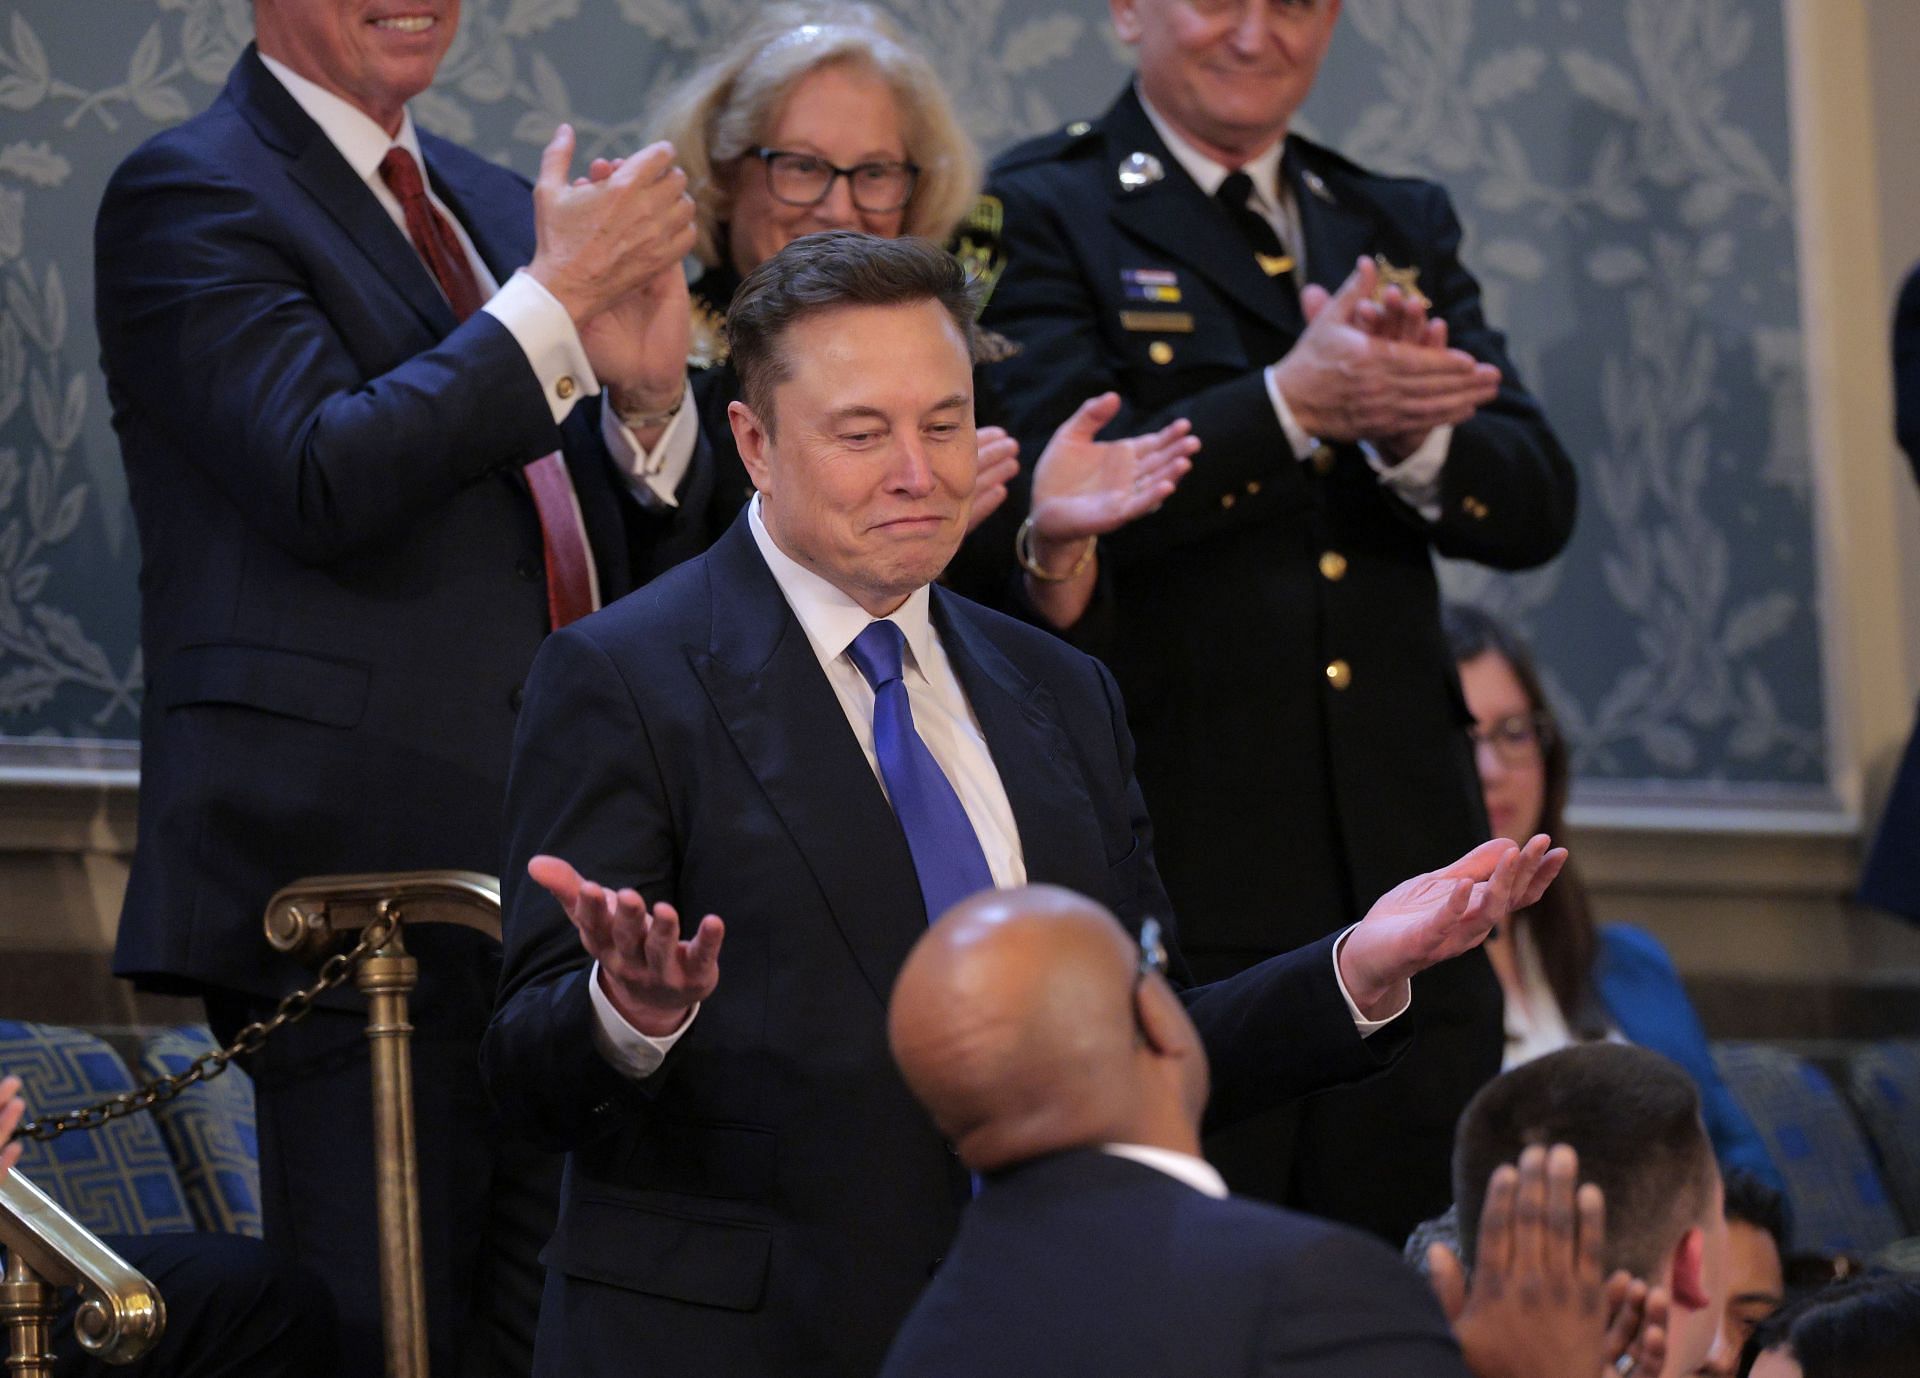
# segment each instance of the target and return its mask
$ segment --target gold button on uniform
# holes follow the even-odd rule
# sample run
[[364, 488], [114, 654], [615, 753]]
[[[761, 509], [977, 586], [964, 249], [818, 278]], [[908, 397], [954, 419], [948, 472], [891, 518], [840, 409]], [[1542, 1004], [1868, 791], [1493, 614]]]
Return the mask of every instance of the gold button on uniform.
[[1316, 446], [1310, 454], [1309, 459], [1316, 473], [1323, 476], [1329, 473], [1334, 464], [1335, 452], [1332, 446], [1323, 443]]
[[1172, 346], [1164, 340], [1155, 340], [1149, 345], [1148, 356], [1153, 363], [1164, 366], [1172, 361], [1174, 354]]
[[576, 390], [575, 380], [570, 376], [561, 376], [555, 384], [555, 392], [561, 400], [569, 400], [573, 397]]
[[1349, 664], [1341, 659], [1335, 659], [1326, 666], [1325, 672], [1328, 683], [1334, 690], [1346, 690], [1352, 681], [1352, 673]]
[[1257, 495], [1261, 490], [1261, 485], [1259, 481], [1255, 480], [1250, 480], [1246, 485], [1246, 493], [1250, 496]]
[[1342, 579], [1347, 571], [1348, 562], [1345, 556], [1335, 551], [1326, 551], [1319, 557], [1318, 566], [1320, 574], [1330, 582], [1336, 582]]
[[1462, 499], [1462, 509], [1466, 515], [1475, 520], [1483, 520], [1488, 516], [1489, 510], [1485, 503], [1473, 496], [1469, 495]]
[[1237, 499], [1236, 495], [1232, 493], [1222, 494], [1220, 501], [1220, 506], [1224, 509], [1230, 509], [1235, 506]]

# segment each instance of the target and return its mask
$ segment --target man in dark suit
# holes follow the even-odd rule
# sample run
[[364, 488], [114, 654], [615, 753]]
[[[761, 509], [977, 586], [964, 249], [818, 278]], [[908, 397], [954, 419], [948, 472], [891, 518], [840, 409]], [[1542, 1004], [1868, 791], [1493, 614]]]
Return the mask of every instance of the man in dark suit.
[[[1567, 1227], [1550, 1245], [1534, 1236], [1514, 1277], [1488, 1288], [1501, 1263], [1489, 1258], [1471, 1305], [1459, 1299], [1466, 1364], [1435, 1298], [1388, 1248], [1353, 1229], [1229, 1196], [1223, 1179], [1200, 1157], [1199, 1126], [1208, 1088], [1207, 1058], [1196, 1030], [1160, 973], [1165, 952], [1133, 941], [1102, 907], [1068, 891], [1042, 886], [975, 896], [923, 935], [904, 965], [889, 1005], [890, 1044], [908, 1085], [983, 1184], [946, 1260], [896, 1337], [882, 1378], [1208, 1375], [1212, 1378], [1395, 1375], [1593, 1375], [1602, 1371], [1604, 1310], [1597, 1251], [1580, 1266], [1572, 1171], [1552, 1184]], [[1547, 1195], [1543, 1160], [1530, 1186]]]
[[[1510, 569], [1540, 564], [1562, 548], [1574, 518], [1574, 473], [1536, 405], [1520, 386], [1457, 253], [1461, 230], [1440, 187], [1376, 175], [1287, 132], [1335, 29], [1340, 0], [1202, 7], [1187, 0], [1112, 0], [1117, 29], [1140, 53], [1137, 79], [1102, 118], [1014, 148], [994, 165], [987, 192], [1000, 203], [1005, 264], [982, 320], [1023, 347], [994, 377], [1009, 428], [1024, 442], [1054, 426], [1079, 397], [1112, 388], [1126, 400], [1111, 427], [1126, 434], [1184, 415], [1202, 444], [1192, 473], [1159, 512], [1112, 536], [1105, 550], [1113, 597], [1111, 638], [1096, 646], [1124, 690], [1139, 744], [1139, 779], [1160, 826], [1159, 858], [1197, 976], [1223, 976], [1350, 920], [1398, 877], [1436, 865], [1487, 835], [1457, 682], [1439, 629], [1434, 553]], [[1447, 1204], [1446, 1151], [1459, 1107], [1499, 1067], [1502, 1038], [1498, 984], [1478, 953], [1422, 976], [1416, 1047], [1391, 1075], [1303, 1106], [1299, 1116], [1208, 1144], [1234, 1188], [1369, 1227], [1394, 1240]], [[1269, 900], [1283, 883], [1304, 902], [1280, 911]]]
[[[1918, 717], [1899, 767], [1862, 874], [1859, 893], [1861, 900], [1920, 924], [1920, 721]], [[1898, 298], [1892, 333], [1892, 355], [1895, 389], [1895, 435], [1898, 443], [1920, 479], [1920, 269], [1918, 265], [1907, 277]]]
[[[748, 277], [729, 320], [744, 395], [730, 415], [758, 497], [715, 548], [545, 644], [530, 676], [509, 782], [502, 999], [482, 1051], [488, 1085], [508, 1115], [571, 1153], [536, 1349], [536, 1372], [571, 1377], [628, 1371], [635, 1361], [742, 1377], [868, 1374], [946, 1246], [968, 1192], [968, 1175], [902, 1085], [886, 1054], [885, 999], [902, 959], [928, 921], [977, 889], [1041, 879], [1097, 895], [1133, 925], [1169, 914], [1132, 768], [1125, 714], [1106, 671], [1052, 636], [930, 586], [961, 540], [974, 482], [970, 349], [973, 306], [962, 268], [934, 245], [837, 233], [798, 239]], [[1522, 850], [1491, 842], [1445, 872], [1407, 881], [1350, 931], [1186, 996], [1215, 1063], [1212, 1115], [1224, 1122], [1374, 1069], [1392, 1056], [1409, 974], [1478, 940], [1502, 911], [1541, 889], [1560, 863], [1541, 837]], [[683, 940], [679, 914], [705, 915]]]
[[[664, 145], [636, 157], [602, 186], [568, 185], [569, 130], [547, 150], [539, 187], [414, 128], [406, 112], [453, 39], [458, 0], [383, 6], [348, 0], [257, 0], [257, 37], [208, 111], [146, 143], [115, 172], [97, 220], [98, 335], [142, 549], [144, 700], [140, 833], [118, 938], [116, 970], [150, 986], [202, 993], [223, 1037], [312, 976], [265, 945], [260, 922], [270, 894], [304, 874], [498, 866], [507, 755], [523, 676], [548, 628], [615, 597], [672, 547], [674, 486], [648, 471], [673, 448], [660, 415], [684, 396], [684, 341], [648, 326], [685, 317], [674, 295], [692, 211]], [[488, 1124], [475, 1054], [498, 969], [498, 947], [471, 933], [422, 930], [407, 939], [423, 968], [413, 1011], [433, 1369], [458, 1372], [457, 1338], [529, 1344], [539, 1282], [534, 1262], [558, 1166], [503, 1145]], [[348, 1371], [378, 1371], [380, 1339], [363, 1003], [351, 994], [274, 1037], [256, 1061], [266, 1230], [273, 1245], [312, 1262], [339, 1296]]]

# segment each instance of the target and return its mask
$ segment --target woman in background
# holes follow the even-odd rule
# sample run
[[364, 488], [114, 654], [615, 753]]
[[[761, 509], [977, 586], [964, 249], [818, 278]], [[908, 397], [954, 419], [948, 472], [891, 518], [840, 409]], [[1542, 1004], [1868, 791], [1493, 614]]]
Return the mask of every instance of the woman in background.
[[[1571, 862], [1542, 900], [1490, 936], [1485, 947], [1504, 992], [1507, 1042], [1503, 1070], [1579, 1041], [1614, 1037], [1658, 1051], [1688, 1070], [1700, 1088], [1705, 1122], [1723, 1170], [1744, 1169], [1779, 1189], [1783, 1184], [1751, 1120], [1735, 1101], [1713, 1065], [1706, 1037], [1668, 954], [1653, 935], [1621, 923], [1595, 926], [1578, 872]], [[1496, 620], [1474, 607], [1454, 606], [1442, 618], [1474, 724], [1476, 758], [1492, 833], [1523, 840], [1537, 830], [1564, 835], [1570, 754], [1553, 718], [1528, 648]]]
[[[691, 284], [690, 368], [695, 404], [717, 465], [710, 527], [721, 530], [753, 492], [732, 438], [727, 406], [739, 398], [738, 380], [727, 359], [724, 320], [741, 278], [797, 237], [835, 229], [948, 243], [977, 202], [982, 164], [933, 68], [886, 16], [869, 4], [819, 1], [768, 5], [742, 34], [668, 94], [654, 121], [654, 135], [673, 144], [696, 207], [698, 276]], [[1010, 510], [994, 524], [1018, 472], [1018, 444], [992, 421], [994, 406], [975, 370], [979, 457], [970, 535], [950, 575], [960, 590], [995, 603], [1015, 576], [1016, 551], [1028, 602], [1055, 626], [1069, 626], [1084, 612], [1094, 581], [1093, 539], [1145, 513], [1171, 492], [1198, 446], [1184, 420], [1150, 436], [1100, 446], [1092, 438], [1117, 412], [1118, 397], [1093, 398], [1062, 428], [1034, 468], [1031, 498], [1014, 506], [1034, 513], [1032, 527], [1016, 531]], [[987, 359], [1007, 357], [1011, 343], [991, 337], [982, 342]], [[989, 255], [962, 254], [992, 282]], [[1076, 498], [1047, 507], [1047, 498]]]

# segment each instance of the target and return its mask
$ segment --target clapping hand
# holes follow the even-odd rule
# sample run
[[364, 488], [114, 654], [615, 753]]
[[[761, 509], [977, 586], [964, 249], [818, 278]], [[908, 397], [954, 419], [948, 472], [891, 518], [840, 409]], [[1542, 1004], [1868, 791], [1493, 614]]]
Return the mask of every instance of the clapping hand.
[[1313, 285], [1301, 294], [1308, 327], [1274, 369], [1274, 379], [1300, 425], [1311, 435], [1334, 441], [1371, 441], [1394, 461], [1412, 453], [1435, 426], [1461, 424], [1498, 395], [1500, 370], [1446, 344], [1445, 322], [1427, 320], [1425, 308], [1391, 287], [1374, 300], [1379, 268], [1366, 257], [1335, 293]]
[[1018, 472], [1018, 442], [1000, 426], [980, 427], [976, 433], [976, 473], [967, 533], [974, 531], [995, 511], [1003, 505], [1008, 495], [1008, 485]]
[[1191, 456], [1201, 448], [1187, 420], [1177, 420], [1155, 432], [1120, 440], [1102, 441], [1096, 437], [1120, 410], [1120, 395], [1110, 391], [1087, 400], [1057, 429], [1034, 468], [1031, 508], [1037, 551], [1082, 542], [1089, 537], [1109, 533], [1159, 507], [1192, 467]]
[[685, 1023], [690, 1009], [711, 995], [718, 981], [718, 957], [724, 935], [724, 924], [716, 914], [703, 917], [691, 939], [681, 940], [679, 916], [673, 906], [663, 903], [649, 907], [638, 892], [630, 888], [612, 890], [583, 878], [572, 865], [557, 857], [542, 854], [530, 860], [527, 873], [557, 899], [578, 931], [585, 949], [599, 964], [602, 989], [628, 1023], [643, 1034], [659, 1037], [675, 1032]]
[[1489, 840], [1446, 868], [1416, 876], [1381, 897], [1346, 937], [1340, 948], [1340, 976], [1362, 1014], [1376, 1018], [1404, 1003], [1405, 982], [1420, 971], [1476, 947], [1509, 914], [1535, 904], [1567, 860], [1566, 849], [1551, 847], [1550, 838], [1540, 833], [1522, 847], [1506, 839]]
[[1437, 1243], [1427, 1254], [1432, 1284], [1471, 1369], [1480, 1378], [1539, 1378], [1543, 1375], [1597, 1375], [1644, 1331], [1655, 1307], [1664, 1319], [1664, 1300], [1622, 1272], [1604, 1278], [1605, 1202], [1598, 1186], [1577, 1184], [1578, 1158], [1571, 1146], [1527, 1147], [1517, 1166], [1501, 1165], [1490, 1180], [1481, 1211], [1471, 1284], [1453, 1251]]
[[4, 1176], [18, 1161], [22, 1153], [21, 1145], [13, 1140], [13, 1136], [24, 1115], [25, 1105], [20, 1095], [22, 1082], [16, 1077], [10, 1076], [0, 1081], [0, 1176]]

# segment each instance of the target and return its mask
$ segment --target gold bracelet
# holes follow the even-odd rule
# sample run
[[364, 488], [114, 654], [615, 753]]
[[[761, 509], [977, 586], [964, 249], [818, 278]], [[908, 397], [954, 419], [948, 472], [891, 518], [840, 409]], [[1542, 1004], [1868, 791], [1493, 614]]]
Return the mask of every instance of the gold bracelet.
[[671, 408], [657, 412], [644, 412], [630, 411], [620, 403], [618, 391], [609, 388], [609, 399], [616, 416], [622, 424], [635, 431], [641, 431], [668, 423], [679, 414], [684, 404], [687, 394], [684, 386]]
[[1064, 574], [1051, 574], [1035, 558], [1032, 547], [1035, 517], [1030, 514], [1023, 521], [1017, 531], [1014, 546], [1017, 560], [1027, 573], [1044, 583], [1065, 583], [1082, 574], [1093, 557], [1097, 547], [1098, 535], [1089, 536], [1084, 550], [1069, 571]]

